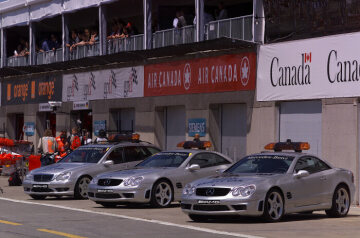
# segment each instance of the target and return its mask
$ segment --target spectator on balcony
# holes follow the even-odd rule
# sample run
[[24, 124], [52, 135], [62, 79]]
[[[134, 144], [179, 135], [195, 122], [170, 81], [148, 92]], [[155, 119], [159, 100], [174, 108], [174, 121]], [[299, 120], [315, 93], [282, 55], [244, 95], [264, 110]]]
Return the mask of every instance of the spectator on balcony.
[[70, 52], [72, 52], [72, 51], [80, 41], [78, 33], [77, 34], [76, 30], [72, 30], [71, 33], [71, 37], [66, 45], [66, 46], [70, 48]]
[[59, 48], [61, 48], [61, 45], [59, 41], [58, 41], [56, 36], [54, 35], [56, 34], [51, 34], [50, 37], [50, 42], [49, 40], [48, 45], [49, 49], [54, 51]]
[[85, 28], [83, 34], [83, 41], [88, 42], [90, 41], [90, 38], [91, 36], [89, 28]]
[[108, 35], [107, 39], [114, 39], [118, 33], [118, 25], [116, 21], [114, 20], [111, 26], [112, 31], [111, 32], [109, 36]]
[[96, 29], [92, 29], [91, 32], [90, 40], [89, 41], [89, 45], [93, 45], [100, 40], [99, 39], [98, 33]]
[[173, 27], [175, 28], [179, 28], [183, 27], [187, 25], [184, 15], [184, 12], [181, 10], [176, 12], [176, 16], [173, 21]]
[[135, 35], [137, 34], [137, 30], [136, 28], [132, 26], [131, 22], [128, 22], [125, 28], [129, 36]]
[[14, 52], [14, 55], [15, 57], [20, 56], [21, 51], [22, 53], [23, 48], [21, 44], [19, 44]]
[[216, 19], [217, 20], [227, 19], [228, 17], [228, 13], [225, 7], [223, 2], [220, 2], [218, 5], [218, 10], [216, 16], [217, 16]]

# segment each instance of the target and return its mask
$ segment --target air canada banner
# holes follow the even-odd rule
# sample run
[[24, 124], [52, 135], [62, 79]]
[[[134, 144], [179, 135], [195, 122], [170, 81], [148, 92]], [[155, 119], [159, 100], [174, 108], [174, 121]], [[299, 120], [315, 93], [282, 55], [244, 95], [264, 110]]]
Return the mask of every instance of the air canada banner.
[[155, 96], [200, 93], [207, 93], [233, 91], [250, 90], [255, 90], [256, 60], [256, 53], [242, 53], [244, 54], [226, 55], [208, 58], [203, 58], [190, 60], [178, 61], [167, 63], [148, 65], [145, 66], [144, 75], [145, 79], [144, 88], [144, 96]]
[[360, 41], [360, 33], [351, 33], [342, 35], [326, 37], [261, 46], [259, 53], [257, 79], [257, 101], [264, 101], [311, 99], [346, 97], [360, 97], [360, 55], [357, 49]]
[[137, 67], [121, 68], [78, 73], [63, 75], [63, 86], [62, 99], [64, 102], [71, 101], [85, 101], [103, 99], [128, 98], [135, 97], [143, 97], [144, 86], [144, 82], [143, 78], [144, 74], [144, 66], [139, 66]]

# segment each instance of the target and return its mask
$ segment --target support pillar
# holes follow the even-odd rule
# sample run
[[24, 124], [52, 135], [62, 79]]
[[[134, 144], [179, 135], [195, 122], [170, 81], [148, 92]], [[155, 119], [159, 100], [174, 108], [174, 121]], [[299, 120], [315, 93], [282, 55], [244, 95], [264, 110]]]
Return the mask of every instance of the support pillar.
[[29, 54], [30, 52], [29, 59], [29, 65], [36, 65], [36, 27], [34, 22], [30, 22], [29, 25]]
[[1, 41], [0, 39], [1, 45], [0, 49], [1, 51], [1, 63], [0, 61], [1, 68], [5, 67], [7, 64], [7, 58], [6, 43], [7, 37], [6, 30], [5, 28], [1, 28]]
[[144, 22], [144, 49], [151, 49], [152, 47], [152, 0], [143, 0], [143, 4]]
[[107, 53], [106, 48], [107, 50], [107, 43], [106, 39], [107, 35], [107, 29], [106, 14], [106, 10], [104, 5], [100, 5], [99, 8], [99, 32], [100, 50], [100, 55], [106, 55]]
[[196, 42], [199, 42], [204, 40], [204, 0], [195, 0], [196, 19]]
[[69, 50], [66, 46], [66, 45], [69, 41], [69, 38], [68, 15], [64, 14], [62, 14], [62, 52], [63, 58], [62, 56], [63, 61], [68, 61], [70, 58], [70, 54], [69, 56], [70, 51]]

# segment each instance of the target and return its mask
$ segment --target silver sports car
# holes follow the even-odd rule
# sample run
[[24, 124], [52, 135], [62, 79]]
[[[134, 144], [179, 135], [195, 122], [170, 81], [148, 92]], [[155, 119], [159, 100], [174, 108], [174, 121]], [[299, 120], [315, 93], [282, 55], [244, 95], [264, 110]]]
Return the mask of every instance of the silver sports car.
[[[271, 222], [278, 221], [282, 218], [284, 214], [304, 212], [309, 213], [316, 210], [325, 210], [327, 215], [331, 217], [341, 217], [347, 215], [355, 190], [353, 173], [348, 170], [336, 168], [315, 156], [300, 152], [302, 143], [293, 143], [289, 142], [272, 144], [276, 152], [267, 152], [246, 156], [220, 175], [205, 178], [191, 182], [185, 186], [181, 201], [181, 208], [193, 221], [203, 221], [225, 215], [237, 215], [260, 216]], [[280, 152], [282, 147], [286, 149], [292, 148], [299, 152]]]
[[76, 198], [87, 198], [87, 187], [93, 177], [101, 172], [120, 170], [134, 167], [138, 163], [153, 154], [157, 153], [161, 150], [148, 143], [141, 143], [125, 142], [121, 143], [97, 144], [82, 146], [75, 150], [60, 161], [58, 163], [36, 169], [32, 171], [28, 174], [23, 182], [24, 191], [35, 199], [44, 199], [48, 196], [73, 196]]
[[131, 202], [140, 203], [149, 203], [153, 206], [158, 207], [168, 207], [172, 201], [179, 201], [181, 196], [182, 190], [184, 185], [194, 180], [204, 177], [216, 174], [216, 171], [228, 168], [232, 163], [231, 159], [219, 153], [210, 151], [200, 150], [185, 149], [181, 150], [167, 151], [158, 153], [150, 157], [139, 164], [133, 169], [115, 172], [105, 173], [99, 175], [94, 178], [89, 185], [88, 190], [89, 199], [106, 207], [113, 207], [119, 204]]

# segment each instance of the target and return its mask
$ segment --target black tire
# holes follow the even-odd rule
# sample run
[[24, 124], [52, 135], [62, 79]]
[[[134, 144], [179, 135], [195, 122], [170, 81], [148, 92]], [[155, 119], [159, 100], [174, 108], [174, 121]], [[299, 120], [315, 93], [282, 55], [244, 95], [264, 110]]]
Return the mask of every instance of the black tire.
[[42, 195], [31, 195], [29, 196], [35, 200], [43, 200], [48, 196]]
[[195, 222], [207, 222], [209, 220], [207, 216], [203, 215], [191, 214], [187, 215], [189, 216], [189, 218]]
[[117, 203], [109, 202], [98, 202], [98, 204], [99, 204], [106, 208], [113, 208], [117, 207], [118, 204]]
[[267, 194], [264, 202], [264, 206], [263, 219], [268, 222], [276, 222], [280, 221], [284, 214], [284, 199], [279, 189], [270, 189]]
[[166, 180], [161, 180], [157, 181], [154, 185], [151, 192], [151, 198], [150, 203], [152, 207], [163, 208], [169, 207], [170, 206], [172, 201], [173, 201], [174, 195], [173, 188], [170, 183]]
[[[88, 199], [87, 191], [87, 187], [91, 180], [91, 177], [89, 176], [81, 176], [76, 183], [74, 191], [74, 198], [77, 199]], [[87, 183], [86, 185], [83, 183]]]
[[348, 214], [350, 206], [350, 195], [348, 190], [346, 186], [342, 185], [339, 185], [335, 190], [332, 200], [332, 206], [329, 210], [325, 210], [326, 214], [330, 217], [338, 218], [339, 217], [344, 217]]

